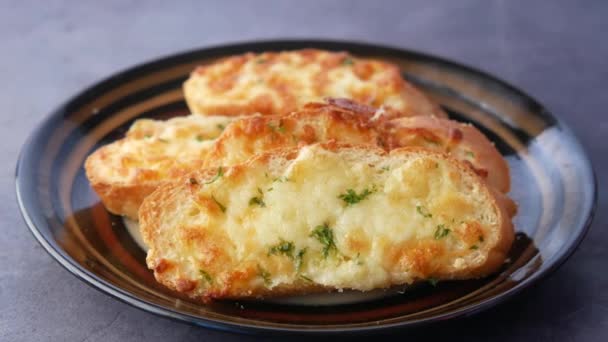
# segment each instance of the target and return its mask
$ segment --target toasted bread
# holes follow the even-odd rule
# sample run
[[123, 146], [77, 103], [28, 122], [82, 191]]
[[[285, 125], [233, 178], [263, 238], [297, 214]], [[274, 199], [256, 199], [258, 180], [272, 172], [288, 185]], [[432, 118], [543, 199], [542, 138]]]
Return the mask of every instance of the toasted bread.
[[137, 219], [137, 211], [145, 196], [151, 193], [161, 183], [193, 169], [203, 160], [212, 142], [235, 117], [193, 115], [195, 116], [179, 117], [164, 121], [145, 119], [137, 120], [128, 131], [125, 138], [100, 148], [87, 158], [85, 165], [86, 174], [93, 188], [97, 193], [108, 210], [113, 213]]
[[198, 166], [213, 167], [234, 165], [245, 161], [256, 154], [279, 148], [302, 146], [318, 142], [334, 141], [352, 144], [369, 144], [389, 150], [401, 147], [420, 146], [451, 154], [467, 163], [492, 186], [505, 193], [509, 188], [509, 169], [501, 155], [487, 139], [473, 126], [429, 116], [393, 119], [393, 114], [344, 100], [331, 100], [330, 104], [312, 103], [286, 116], [247, 116], [229, 123], [218, 139], [213, 139], [232, 118], [228, 117], [206, 117], [194, 115], [165, 121], [137, 120], [125, 138], [100, 149], [90, 156], [85, 165], [89, 180], [107, 208], [113, 213], [137, 219], [137, 209], [145, 197], [163, 182], [189, 171]]
[[358, 102], [376, 107], [384, 107], [400, 112], [402, 116], [427, 115], [446, 117], [445, 113], [422, 93], [404, 80], [398, 67], [390, 63], [372, 59], [356, 58], [345, 52], [333, 52], [311, 49], [297, 51], [252, 53], [229, 57], [216, 62], [196, 68], [183, 86], [186, 102], [193, 113], [224, 115], [246, 115], [257, 113], [272, 115], [283, 115], [299, 109], [306, 103], [322, 101], [328, 97], [350, 98]]
[[503, 262], [513, 240], [513, 228], [503, 195], [494, 190], [467, 166], [447, 155], [422, 148], [401, 148], [388, 153], [374, 147], [331, 144], [317, 145], [279, 150], [257, 156], [243, 164], [226, 168], [219, 177], [215, 169], [196, 171], [172, 183], [165, 183], [143, 201], [140, 211], [140, 225], [144, 240], [149, 247], [147, 263], [158, 281], [170, 288], [196, 298], [236, 298], [286, 295], [336, 289], [351, 289], [364, 291], [426, 280], [464, 279], [482, 277], [496, 271]]
[[510, 176], [508, 164], [494, 145], [476, 128], [470, 124], [466, 124], [451, 120], [427, 116], [412, 117], [396, 119], [384, 122], [379, 125], [377, 130], [383, 138], [388, 150], [408, 146], [418, 146], [449, 153], [454, 157], [468, 164], [483, 178], [491, 185], [501, 192], [506, 193], [510, 190]]

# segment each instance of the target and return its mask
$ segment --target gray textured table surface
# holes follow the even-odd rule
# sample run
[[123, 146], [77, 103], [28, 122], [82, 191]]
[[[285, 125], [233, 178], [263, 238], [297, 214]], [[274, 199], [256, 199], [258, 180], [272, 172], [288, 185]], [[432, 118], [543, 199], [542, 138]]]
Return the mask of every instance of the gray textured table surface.
[[608, 125], [606, 89], [608, 78], [608, 1], [552, 1], [542, 5], [521, 1], [469, 1], [411, 2], [389, 1], [374, 5], [372, 1], [226, 1], [214, 3], [193, 2], [176, 5], [169, 1], [103, 1], [87, 5], [80, 1], [0, 1], [0, 181], [0, 219], [3, 234], [0, 238], [0, 341], [107, 341], [232, 340], [253, 338], [202, 329], [157, 317], [117, 301], [87, 286], [63, 269], [44, 252], [28, 231], [19, 214], [14, 196], [14, 168], [19, 149], [34, 125], [62, 101], [84, 87], [116, 71], [159, 56], [191, 48], [244, 40], [284, 37], [317, 37], [360, 40], [417, 49], [450, 58], [488, 71], [529, 92], [570, 125], [581, 140], [594, 162], [600, 186], [598, 211], [591, 231], [573, 257], [552, 276], [505, 304], [474, 317], [446, 324], [439, 328], [403, 332], [398, 338], [456, 336], [465, 340], [608, 341], [608, 217], [607, 184], [603, 176], [608, 172]]

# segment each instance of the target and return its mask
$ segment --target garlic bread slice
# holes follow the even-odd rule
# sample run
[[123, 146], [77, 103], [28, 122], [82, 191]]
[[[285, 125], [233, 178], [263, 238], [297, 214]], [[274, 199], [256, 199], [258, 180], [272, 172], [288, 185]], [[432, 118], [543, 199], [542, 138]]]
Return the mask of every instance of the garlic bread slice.
[[228, 57], [195, 69], [183, 86], [186, 101], [192, 113], [223, 115], [247, 115], [258, 113], [269, 115], [283, 115], [299, 109], [306, 103], [323, 101], [327, 97], [349, 98], [361, 103], [377, 107], [384, 107], [400, 112], [402, 116], [431, 115], [446, 117], [444, 112], [421, 92], [403, 79], [400, 69], [396, 65], [386, 62], [372, 59], [355, 57], [345, 52], [335, 52], [311, 49], [293, 51], [252, 53]]
[[137, 212], [142, 200], [162, 183], [190, 171], [201, 163], [214, 139], [219, 136], [227, 124], [236, 118], [235, 117], [190, 115], [190, 116], [172, 118], [166, 121], [143, 119], [138, 120], [132, 125], [124, 138], [102, 147], [90, 155], [85, 162], [85, 170], [92, 187], [101, 199], [106, 208], [112, 213], [137, 219]]
[[245, 163], [221, 169], [205, 169], [191, 173], [172, 183], [164, 184], [143, 201], [140, 211], [140, 225], [144, 240], [149, 247], [147, 263], [158, 281], [170, 288], [196, 298], [235, 298], [273, 296], [346, 289], [365, 291], [426, 280], [464, 279], [482, 277], [496, 271], [503, 262], [513, 241], [513, 229], [505, 198], [490, 187], [466, 165], [445, 154], [419, 148], [396, 149], [389, 153], [372, 147], [334, 144], [317, 144], [295, 149], [276, 150], [253, 158]]

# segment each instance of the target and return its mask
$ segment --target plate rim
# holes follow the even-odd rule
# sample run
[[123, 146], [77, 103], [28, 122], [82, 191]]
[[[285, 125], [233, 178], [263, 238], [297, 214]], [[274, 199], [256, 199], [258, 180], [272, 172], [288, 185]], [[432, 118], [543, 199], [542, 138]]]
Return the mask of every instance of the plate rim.
[[[208, 328], [231, 332], [238, 332], [252, 334], [283, 334], [287, 333], [328, 334], [374, 332], [393, 330], [399, 328], [413, 328], [449, 319], [471, 316], [508, 300], [520, 292], [552, 274], [574, 253], [590, 229], [597, 207], [598, 194], [597, 177], [592, 163], [579, 140], [565, 123], [534, 98], [519, 88], [483, 70], [432, 54], [385, 44], [379, 44], [360, 41], [325, 39], [274, 39], [241, 41], [194, 48], [154, 58], [123, 69], [93, 83], [70, 97], [47, 115], [36, 125], [21, 148], [16, 165], [15, 180], [16, 198], [21, 215], [32, 235], [49, 255], [71, 274], [88, 285], [103, 293], [141, 310], [174, 320]], [[141, 73], [151, 69], [201, 54], [223, 56], [248, 50], [283, 50], [300, 49], [306, 47], [325, 49], [331, 49], [380, 51], [387, 55], [400, 56], [437, 61], [444, 65], [463, 70], [494, 82], [521, 97], [539, 109], [542, 114], [551, 117], [561, 129], [570, 135], [584, 162], [583, 169], [588, 172], [592, 182], [591, 204], [584, 223], [575, 229], [576, 235], [567, 247], [559, 250], [548, 267], [533, 274], [513, 287], [495, 296], [454, 311], [416, 320], [386, 323], [379, 325], [347, 326], [349, 324], [327, 326], [317, 325], [311, 328], [287, 323], [275, 323], [271, 326], [252, 323], [233, 322], [182, 313], [140, 298], [119, 287], [104, 280], [84, 268], [68, 255], [63, 250], [55, 241], [49, 241], [34, 222], [34, 216], [41, 212], [33, 212], [23, 199], [24, 185], [21, 175], [36, 143], [43, 138], [41, 133], [53, 126], [54, 121], [61, 120], [67, 106], [121, 80]]]

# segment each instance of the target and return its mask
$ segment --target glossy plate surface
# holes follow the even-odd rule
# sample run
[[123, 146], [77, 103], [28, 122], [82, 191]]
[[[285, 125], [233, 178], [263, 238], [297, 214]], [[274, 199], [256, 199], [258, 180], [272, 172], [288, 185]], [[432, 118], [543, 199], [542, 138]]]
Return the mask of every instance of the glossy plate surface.
[[[241, 44], [203, 49], [172, 56], [136, 67], [111, 77], [84, 91], [53, 112], [34, 132], [23, 148], [17, 168], [17, 196], [25, 221], [36, 238], [48, 252], [66, 268], [82, 280], [119, 299], [150, 312], [208, 327], [246, 332], [300, 332], [323, 333], [353, 331], [372, 331], [413, 326], [475, 313], [504, 300], [556, 268], [572, 253], [583, 237], [590, 223], [596, 199], [596, 188], [593, 172], [585, 153], [568, 129], [537, 102], [522, 92], [482, 72], [438, 58], [414, 52], [357, 43], [318, 41], [275, 41]], [[349, 51], [355, 55], [390, 60], [402, 68], [404, 77], [442, 105], [453, 119], [472, 123], [486, 133], [508, 160], [512, 174], [512, 197], [519, 205], [519, 211], [514, 220], [517, 236], [509, 258], [499, 273], [486, 279], [440, 283], [435, 288], [429, 285], [375, 292], [370, 294], [333, 293], [320, 298], [295, 298], [276, 301], [219, 301], [206, 305], [196, 303], [157, 284], [145, 263], [145, 254], [125, 228], [123, 221], [105, 210], [87, 182], [83, 168], [84, 159], [96, 148], [122, 137], [132, 122], [141, 117], [165, 118], [188, 113], [181, 90], [182, 83], [194, 67], [227, 55], [253, 51], [297, 49], [308, 47]]]

